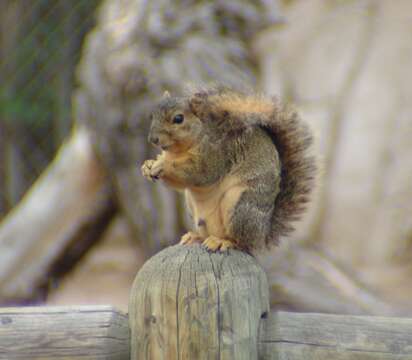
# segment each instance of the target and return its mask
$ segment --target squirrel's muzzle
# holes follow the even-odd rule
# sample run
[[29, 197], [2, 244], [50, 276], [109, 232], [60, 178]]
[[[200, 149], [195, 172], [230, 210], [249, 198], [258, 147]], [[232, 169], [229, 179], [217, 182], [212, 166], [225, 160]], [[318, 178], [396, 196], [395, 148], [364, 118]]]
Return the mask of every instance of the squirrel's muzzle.
[[158, 145], [159, 143], [159, 137], [154, 135], [151, 133], [150, 135], [149, 133], [148, 141], [154, 145]]

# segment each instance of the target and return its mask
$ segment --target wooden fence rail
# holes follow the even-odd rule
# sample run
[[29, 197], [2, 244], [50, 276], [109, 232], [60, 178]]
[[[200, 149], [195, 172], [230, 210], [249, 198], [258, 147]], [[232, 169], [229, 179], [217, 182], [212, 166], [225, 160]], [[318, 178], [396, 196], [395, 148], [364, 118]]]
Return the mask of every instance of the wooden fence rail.
[[[412, 319], [408, 319], [362, 316], [352, 316], [304, 313], [273, 312], [266, 318], [261, 320], [261, 329], [258, 343], [260, 358], [265, 359], [315, 360], [322, 359], [412, 359]], [[0, 310], [0, 359], [58, 359], [62, 358], [77, 359], [130, 359], [130, 338], [128, 316], [109, 306], [79, 306], [77, 307], [47, 307], [5, 308]]]
[[126, 315], [109, 306], [79, 306], [77, 307], [32, 307], [6, 308], [0, 309], [0, 360], [23, 359], [130, 359], [128, 319]]
[[0, 359], [160, 359], [273, 359], [302, 360], [406, 359], [412, 360], [412, 319], [303, 313], [268, 312], [267, 286], [264, 274], [251, 256], [234, 251], [227, 254], [210, 254], [199, 247], [176, 246], [167, 249], [150, 259], [137, 276], [131, 292], [129, 316], [109, 306], [47, 307], [8, 308], [0, 309]]

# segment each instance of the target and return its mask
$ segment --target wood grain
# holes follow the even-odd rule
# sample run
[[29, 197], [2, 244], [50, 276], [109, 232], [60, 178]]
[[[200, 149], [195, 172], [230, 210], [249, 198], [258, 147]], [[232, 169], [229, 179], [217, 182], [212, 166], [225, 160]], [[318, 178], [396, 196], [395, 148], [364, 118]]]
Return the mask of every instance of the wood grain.
[[177, 245], [164, 250], [149, 260], [138, 273], [131, 292], [129, 311], [130, 317], [132, 359], [258, 359], [257, 343], [260, 317], [267, 315], [269, 309], [268, 288], [266, 275], [253, 257], [235, 250], [230, 250], [226, 253], [210, 253], [199, 245], [185, 246]]
[[84, 306], [80, 307], [44, 307], [6, 308], [0, 309], [0, 359], [4, 360], [21, 359], [88, 359], [129, 359], [129, 333], [127, 316], [109, 306]]
[[261, 359], [316, 360], [327, 360], [332, 359], [337, 360], [380, 359], [385, 360], [412, 359], [412, 319], [368, 316], [355, 316], [307, 313], [296, 313], [278, 312], [261, 321], [260, 353]]
[[242, 252], [231, 250], [227, 253], [209, 253], [198, 245], [190, 246], [175, 245], [164, 250], [149, 260], [138, 273], [132, 289], [129, 310], [130, 314], [129, 323], [126, 315], [108, 306], [4, 308], [0, 310], [0, 359], [119, 359], [150, 359], [210, 359], [337, 360], [412, 360], [412, 319], [368, 316], [355, 316], [308, 313], [269, 312], [267, 278], [254, 258]]

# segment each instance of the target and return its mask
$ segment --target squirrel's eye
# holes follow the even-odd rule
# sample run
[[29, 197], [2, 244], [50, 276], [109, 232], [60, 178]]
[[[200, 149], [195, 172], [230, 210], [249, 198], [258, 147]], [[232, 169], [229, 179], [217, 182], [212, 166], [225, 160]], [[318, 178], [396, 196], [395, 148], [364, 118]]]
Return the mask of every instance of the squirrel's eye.
[[184, 115], [182, 114], [178, 114], [174, 116], [173, 121], [174, 124], [181, 124], [184, 120]]

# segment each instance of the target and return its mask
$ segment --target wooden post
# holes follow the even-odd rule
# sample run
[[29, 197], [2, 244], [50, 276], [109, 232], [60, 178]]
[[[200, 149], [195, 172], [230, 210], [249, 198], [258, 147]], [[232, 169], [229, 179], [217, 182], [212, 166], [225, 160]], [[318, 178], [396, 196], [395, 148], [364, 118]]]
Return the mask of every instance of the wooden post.
[[129, 308], [129, 318], [131, 330], [131, 359], [258, 359], [258, 344], [260, 319], [267, 316], [269, 309], [268, 287], [265, 273], [253, 257], [239, 251], [231, 250], [226, 253], [210, 253], [198, 245], [186, 246], [176, 245], [162, 251], [147, 261], [136, 277], [131, 292]]

